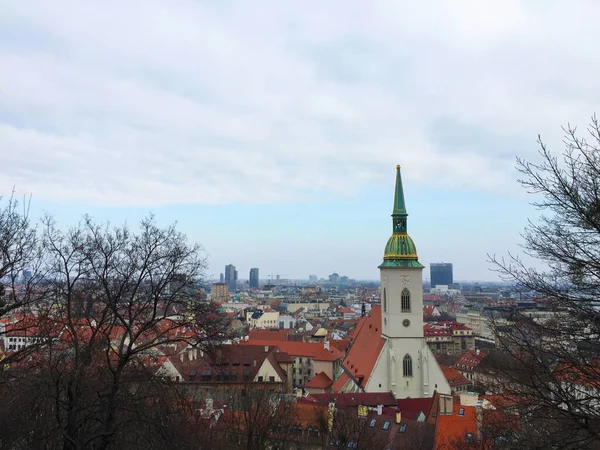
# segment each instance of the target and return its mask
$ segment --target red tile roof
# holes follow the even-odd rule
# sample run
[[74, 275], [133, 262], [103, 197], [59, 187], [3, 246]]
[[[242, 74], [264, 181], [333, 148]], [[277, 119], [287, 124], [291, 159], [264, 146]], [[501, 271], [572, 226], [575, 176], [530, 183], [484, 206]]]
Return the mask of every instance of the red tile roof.
[[[277, 347], [271, 347], [265, 352], [265, 346], [259, 345], [248, 345], [244, 346], [233, 344], [223, 346], [219, 348], [220, 353], [214, 361], [208, 357], [202, 357], [195, 359], [189, 359], [188, 353], [167, 357], [185, 381], [190, 382], [202, 382], [202, 376], [208, 376], [207, 383], [223, 382], [230, 383], [246, 383], [254, 379], [264, 361], [268, 360], [283, 381], [285, 382], [287, 375], [278, 362], [290, 358], [285, 353], [281, 353]], [[228, 379], [223, 378], [222, 375], [228, 375]]]
[[434, 404], [434, 400], [436, 400], [440, 397], [434, 396], [435, 397], [423, 398], [413, 398], [397, 399], [396, 406], [402, 413], [402, 417], [405, 417], [407, 419], [416, 420], [419, 416], [421, 412], [426, 416], [428, 415], [430, 410]]
[[341, 393], [331, 394], [327, 393], [323, 394], [311, 394], [308, 398], [302, 399], [298, 399], [298, 402], [309, 403], [314, 403], [322, 405], [327, 405], [331, 402], [336, 403], [336, 406], [340, 408], [349, 407], [356, 407], [360, 405], [374, 407], [378, 405], [389, 406], [396, 406], [397, 399], [390, 392], [381, 392], [379, 393]]
[[344, 371], [347, 377], [340, 377], [334, 385], [334, 390], [340, 390], [350, 377], [361, 382], [361, 386], [365, 387], [371, 375], [376, 362], [386, 341], [381, 336], [381, 313], [380, 306], [373, 306], [369, 315], [360, 319], [355, 331], [353, 341], [347, 354], [343, 362]]
[[[458, 404], [453, 404], [453, 414], [438, 414], [435, 444], [435, 450], [448, 450], [458, 448], [463, 448], [460, 444], [465, 445], [468, 432], [472, 434], [473, 443], [475, 443], [477, 438], [477, 426], [476, 407], [470, 406], [465, 406]], [[459, 415], [461, 408], [463, 411], [463, 416]]]
[[333, 382], [325, 372], [321, 372], [306, 383], [305, 388], [325, 389], [330, 388]]
[[584, 386], [598, 390], [600, 390], [600, 359], [594, 363], [588, 365], [560, 364], [554, 369], [554, 374], [557, 380], [570, 384]]
[[458, 322], [452, 321], [440, 321], [436, 322], [430, 322], [424, 325], [424, 336], [452, 336], [455, 330], [473, 330], [464, 324]]
[[435, 306], [431, 305], [424, 305], [423, 310], [424, 316], [431, 316], [434, 312], [436, 308]]
[[458, 370], [463, 371], [472, 372], [479, 364], [488, 353], [487, 350], [482, 350], [474, 349], [466, 352], [462, 355], [460, 359], [456, 362], [455, 366]]
[[324, 421], [327, 415], [327, 405], [311, 404], [299, 402], [293, 405], [292, 419], [296, 424], [301, 426], [304, 430], [310, 427], [317, 428], [321, 428]]
[[351, 343], [351, 340], [347, 339], [342, 339], [338, 340], [332, 339], [330, 341], [330, 345], [345, 353], [348, 349]]
[[258, 340], [262, 341], [269, 340], [283, 341], [287, 341], [290, 330], [268, 329], [251, 329], [248, 335], [250, 340]]
[[252, 345], [277, 346], [283, 352], [285, 352], [292, 356], [300, 356], [309, 357], [317, 361], [335, 361], [343, 357], [343, 353], [334, 347], [331, 347], [330, 350], [326, 350], [323, 343], [302, 342], [266, 340], [262, 341], [249, 339], [248, 341], [243, 342], [243, 345]]
[[449, 384], [452, 388], [462, 386], [466, 386], [471, 384], [471, 381], [457, 371], [455, 367], [452, 367], [439, 364]]
[[345, 372], [343, 372], [336, 380], [332, 386], [332, 390], [335, 392], [340, 392], [345, 385], [350, 379], [350, 376]]

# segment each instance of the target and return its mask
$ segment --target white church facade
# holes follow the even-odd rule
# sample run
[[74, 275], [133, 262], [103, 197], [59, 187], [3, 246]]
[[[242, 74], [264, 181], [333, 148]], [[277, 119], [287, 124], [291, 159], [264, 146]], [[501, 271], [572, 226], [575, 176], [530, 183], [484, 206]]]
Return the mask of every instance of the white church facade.
[[383, 263], [379, 266], [380, 276], [381, 306], [372, 308], [370, 315], [361, 319], [355, 331], [351, 345], [333, 386], [336, 392], [391, 392], [398, 398], [419, 398], [432, 396], [434, 392], [450, 394], [451, 389], [440, 367], [425, 341], [423, 330], [423, 305], [422, 272], [424, 266], [419, 263], [416, 248], [407, 231], [407, 217], [400, 169], [397, 165], [393, 215], [393, 233], [386, 245]]

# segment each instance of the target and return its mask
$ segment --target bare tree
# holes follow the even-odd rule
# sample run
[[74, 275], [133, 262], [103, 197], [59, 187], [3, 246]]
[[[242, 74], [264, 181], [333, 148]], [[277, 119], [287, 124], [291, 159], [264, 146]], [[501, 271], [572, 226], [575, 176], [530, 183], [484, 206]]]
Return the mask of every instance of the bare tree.
[[377, 430], [369, 426], [370, 419], [366, 417], [358, 417], [356, 408], [339, 408], [335, 410], [334, 418], [329, 435], [326, 449], [345, 449], [349, 448], [358, 449], [384, 449], [387, 443], [387, 433], [378, 433]]
[[[30, 201], [19, 202], [13, 193], [0, 208], [0, 317], [9, 318], [10, 322], [0, 330], [0, 338], [4, 337], [6, 333], [17, 333], [22, 332], [32, 325], [29, 321], [23, 321], [24, 314], [16, 315], [15, 313], [25, 313], [37, 307], [39, 303], [44, 297], [43, 293], [45, 286], [45, 275], [41, 248], [36, 228], [31, 224], [29, 216]], [[30, 350], [13, 344], [13, 348], [6, 348], [6, 352], [3, 363], [7, 364], [18, 359]]]
[[503, 392], [515, 399], [519, 411], [520, 425], [512, 435], [513, 439], [504, 436], [507, 448], [516, 443], [529, 448], [591, 448], [600, 444], [600, 316], [598, 305], [600, 294], [600, 125], [594, 116], [584, 138], [572, 126], [565, 128], [565, 149], [561, 158], [554, 156], [540, 139], [540, 163], [535, 163], [519, 159], [517, 165], [522, 177], [520, 183], [530, 193], [536, 195], [534, 205], [544, 212], [538, 223], [529, 222], [523, 235], [525, 253], [544, 262], [549, 268], [545, 271], [529, 268], [518, 256], [510, 256], [508, 260], [491, 258], [504, 278], [515, 282], [521, 290], [535, 293], [546, 310], [545, 315], [527, 315], [516, 312], [495, 322], [494, 330], [498, 346], [510, 363], [495, 366]]
[[226, 338], [227, 324], [210, 303], [203, 302], [198, 290], [198, 282], [206, 265], [200, 245], [187, 243], [186, 237], [173, 226], [160, 228], [152, 216], [141, 221], [139, 233], [126, 226], [114, 228], [85, 217], [81, 224], [63, 233], [50, 217], [43, 220], [43, 245], [47, 276], [51, 281], [44, 313], [36, 316], [36, 326], [44, 337], [30, 354], [8, 372], [12, 393], [21, 388], [25, 399], [40, 403], [40, 433], [52, 438], [53, 445], [48, 447], [70, 449], [150, 448], [175, 420], [165, 421], [168, 416], [184, 422], [189, 413], [178, 407], [166, 415], [164, 408], [156, 410], [157, 398], [164, 405], [182, 401], [179, 393], [165, 385], [157, 387], [159, 381], [148, 377], [146, 368], [167, 346], [176, 344], [200, 347], [208, 353]]
[[297, 448], [297, 442], [302, 440], [302, 429], [299, 423], [295, 408], [295, 400], [291, 394], [287, 394], [256, 383], [248, 383], [241, 388], [232, 391], [222, 417], [219, 421], [219, 429], [224, 439], [220, 448], [234, 449], [243, 448], [249, 450]]

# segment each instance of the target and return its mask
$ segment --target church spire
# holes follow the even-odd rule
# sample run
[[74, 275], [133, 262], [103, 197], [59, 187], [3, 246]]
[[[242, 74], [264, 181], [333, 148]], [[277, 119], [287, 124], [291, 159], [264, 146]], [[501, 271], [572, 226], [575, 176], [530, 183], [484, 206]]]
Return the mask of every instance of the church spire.
[[424, 268], [418, 261], [417, 251], [413, 241], [407, 233], [407, 219], [408, 215], [406, 211], [400, 168], [400, 164], [396, 166], [396, 181], [394, 199], [394, 206], [392, 215], [393, 225], [393, 233], [387, 243], [384, 253], [384, 262], [378, 267], [383, 268], [407, 267], [418, 268]]
[[407, 219], [408, 215], [406, 211], [403, 189], [401, 174], [401, 169], [400, 165], [396, 165], [396, 180], [394, 200], [394, 207], [392, 215], [393, 221], [393, 233], [407, 233]]

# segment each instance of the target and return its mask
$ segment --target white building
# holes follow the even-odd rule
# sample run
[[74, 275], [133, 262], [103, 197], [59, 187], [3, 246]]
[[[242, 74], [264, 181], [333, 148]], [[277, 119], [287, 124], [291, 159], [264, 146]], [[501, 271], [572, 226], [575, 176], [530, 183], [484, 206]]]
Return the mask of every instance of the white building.
[[356, 337], [342, 365], [342, 369], [335, 381], [333, 390], [347, 392], [392, 392], [398, 398], [419, 398], [431, 396], [435, 391], [450, 394], [451, 388], [425, 340], [423, 332], [423, 308], [422, 271], [424, 266], [419, 263], [416, 248], [407, 231], [407, 217], [399, 165], [397, 167], [396, 185], [393, 215], [393, 233], [386, 245], [383, 262], [380, 266], [381, 307], [374, 307], [369, 317], [363, 318], [358, 325]]

